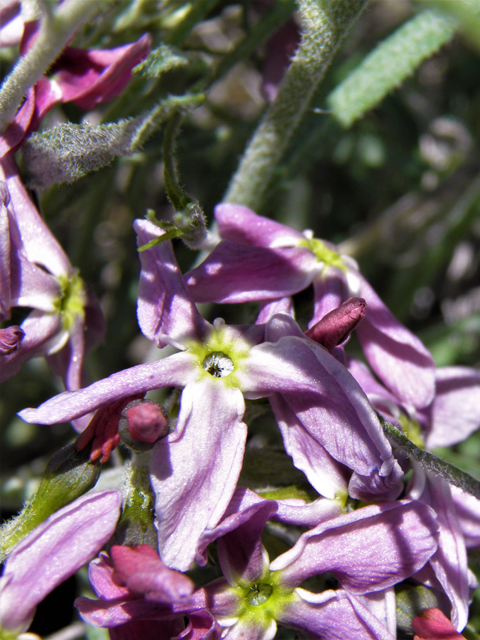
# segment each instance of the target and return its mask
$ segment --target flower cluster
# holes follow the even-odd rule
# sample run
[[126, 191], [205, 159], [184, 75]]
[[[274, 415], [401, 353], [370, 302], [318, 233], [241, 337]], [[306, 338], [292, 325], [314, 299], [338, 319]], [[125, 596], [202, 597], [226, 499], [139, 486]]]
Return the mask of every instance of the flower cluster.
[[[240, 206], [220, 205], [216, 213], [222, 240], [200, 266], [183, 277], [169, 240], [140, 252], [142, 266], [138, 299], [138, 320], [143, 334], [161, 349], [169, 345], [177, 351], [150, 363], [138, 365], [79, 390], [63, 392], [37, 408], [21, 411], [22, 419], [44, 425], [78, 419], [93, 411], [115, 413], [131, 399], [157, 389], [177, 388], [180, 392], [170, 410], [170, 430], [154, 429], [148, 465], [154, 499], [157, 554], [139, 538], [133, 546], [116, 546], [91, 564], [91, 579], [99, 601], [80, 599], [77, 605], [85, 621], [137, 637], [146, 627], [158, 637], [176, 637], [186, 617], [189, 621], [182, 637], [274, 638], [277, 623], [321, 638], [395, 638], [395, 587], [406, 581], [430, 588], [458, 631], [467, 624], [470, 589], [476, 582], [467, 568], [466, 539], [456, 509], [465, 501], [415, 463], [413, 477], [407, 482], [408, 459], [393, 450], [382, 428], [379, 413], [411, 435], [413, 424], [425, 432], [424, 442], [456, 442], [478, 427], [480, 415], [473, 399], [480, 387], [478, 371], [462, 369], [435, 370], [433, 360], [419, 340], [394, 319], [359, 273], [352, 261], [341, 257], [333, 246], [260, 217]], [[241, 488], [243, 456], [250, 451], [244, 419], [246, 401], [268, 399], [285, 451], [310, 484], [310, 498], [292, 492], [287, 500]], [[220, 318], [210, 324], [200, 315], [194, 300], [241, 302], [255, 297], [264, 303], [256, 324], [228, 326]], [[307, 527], [292, 547], [271, 561], [261, 539], [270, 520], [292, 527]], [[196, 590], [181, 572], [207, 564], [206, 547], [215, 541], [223, 577]], [[306, 332], [294, 321], [291, 295], [314, 282], [316, 311]], [[346, 344], [351, 331], [357, 330], [367, 359], [385, 387], [361, 364], [347, 355]], [[140, 248], [165, 234], [153, 222], [137, 220], [134, 224]], [[143, 421], [147, 430], [156, 425], [158, 411]], [[461, 395], [465, 414], [453, 411]], [[312, 592], [301, 585], [317, 578]]]
[[[462, 638], [477, 580], [468, 565], [468, 550], [480, 546], [480, 500], [450, 484], [441, 462], [434, 472], [428, 449], [460, 443], [480, 427], [480, 371], [466, 367], [438, 367], [422, 341], [396, 319], [363, 276], [357, 263], [333, 244], [275, 221], [233, 202], [219, 204], [198, 265], [183, 274], [171, 238], [184, 232], [172, 223], [160, 223], [150, 214], [133, 222], [141, 268], [136, 304], [138, 324], [156, 357], [88, 384], [83, 367], [85, 353], [104, 336], [102, 309], [42, 217], [25, 186], [15, 156], [52, 108], [68, 102], [88, 112], [121, 93], [130, 81], [132, 68], [147, 57], [152, 39], [146, 34], [132, 43], [105, 50], [65, 46], [42, 76], [34, 80], [0, 139], [0, 320], [0, 380], [12, 378], [29, 359], [45, 355], [51, 368], [61, 376], [65, 390], [35, 407], [18, 412], [23, 421], [37, 425], [73, 424], [76, 439], [52, 458], [35, 496], [2, 531], [1, 558], [6, 560], [0, 582], [0, 637], [4, 640], [20, 639], [32, 623], [37, 605], [61, 583], [87, 564], [91, 589], [76, 599], [75, 606], [84, 622], [108, 629], [112, 640], [241, 640], [271, 640], [286, 629], [317, 640], [393, 640], [397, 638]], [[7, 45], [18, 44], [23, 57], [42, 39], [42, 23], [23, 17], [19, 2], [9, 1], [1, 11]], [[165, 185], [179, 197], [169, 197], [180, 219], [194, 211], [194, 221], [206, 235], [199, 206], [182, 192], [167, 164]], [[91, 492], [117, 445], [124, 446], [111, 475], [116, 487]], [[232, 309], [251, 321], [233, 325], [210, 315], [214, 304], [222, 304], [226, 319]], [[164, 134], [164, 149], [177, 124], [175, 112]], [[293, 22], [286, 23], [290, 41], [297, 43], [298, 32]], [[270, 81], [269, 97], [274, 101], [278, 90]], [[66, 0], [58, 6], [66, 12], [75, 2]], [[25, 315], [19, 325], [13, 323], [22, 307]], [[299, 314], [299, 300], [309, 301]]]

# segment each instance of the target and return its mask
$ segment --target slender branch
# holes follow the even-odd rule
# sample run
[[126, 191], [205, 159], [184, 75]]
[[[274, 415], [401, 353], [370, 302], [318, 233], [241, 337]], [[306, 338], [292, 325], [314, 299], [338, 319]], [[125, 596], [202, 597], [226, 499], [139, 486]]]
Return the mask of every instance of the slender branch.
[[314, 92], [331, 61], [335, 52], [355, 20], [366, 5], [369, 0], [299, 0], [304, 26], [304, 30], [299, 48], [292, 61], [276, 97], [253, 137], [233, 178], [224, 200], [237, 203], [259, 210], [265, 193], [279, 163], [288, 147], [289, 142], [307, 110]]
[[97, 12], [102, 4], [95, 0], [70, 0], [64, 2], [57, 7], [55, 13], [50, 13], [45, 3], [38, 36], [30, 50], [23, 56], [19, 60], [0, 88], [0, 133], [12, 122], [16, 112], [27, 92], [49, 68], [59, 55], [77, 29]]
[[453, 465], [422, 449], [417, 446], [404, 434], [394, 426], [382, 420], [384, 432], [391, 444], [400, 448], [411, 458], [419, 463], [425, 470], [443, 478], [450, 484], [455, 486], [472, 495], [476, 498], [480, 500], [480, 482], [468, 474], [459, 469]]

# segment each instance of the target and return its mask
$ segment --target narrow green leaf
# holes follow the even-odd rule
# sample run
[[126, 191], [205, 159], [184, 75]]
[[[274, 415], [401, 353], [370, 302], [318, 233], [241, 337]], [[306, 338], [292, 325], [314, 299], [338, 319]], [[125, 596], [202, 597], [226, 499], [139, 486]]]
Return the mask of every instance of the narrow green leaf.
[[432, 10], [425, 10], [403, 25], [392, 35], [377, 46], [349, 76], [327, 97], [327, 103], [334, 117], [345, 127], [351, 126], [354, 121], [376, 105], [391, 91], [400, 85], [408, 76], [412, 74], [422, 61], [428, 58], [453, 37], [457, 26], [453, 20]]

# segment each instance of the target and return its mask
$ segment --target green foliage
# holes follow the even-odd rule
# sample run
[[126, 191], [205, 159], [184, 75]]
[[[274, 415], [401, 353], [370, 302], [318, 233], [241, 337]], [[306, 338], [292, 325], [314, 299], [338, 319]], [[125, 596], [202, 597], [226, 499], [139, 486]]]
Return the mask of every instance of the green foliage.
[[134, 73], [141, 76], [152, 79], [156, 79], [160, 78], [162, 74], [172, 70], [187, 66], [192, 62], [192, 58], [173, 48], [163, 44], [151, 51], [151, 52], [145, 60], [135, 67]]
[[1, 531], [0, 560], [3, 561], [17, 543], [52, 514], [81, 496], [94, 487], [100, 475], [100, 463], [92, 463], [89, 459], [90, 447], [79, 452], [74, 444], [65, 447], [54, 454], [47, 467], [38, 489], [30, 501], [26, 503], [21, 513], [9, 522], [2, 526]]
[[394, 34], [378, 45], [346, 79], [328, 96], [327, 103], [336, 119], [345, 127], [349, 127], [368, 110], [378, 105], [389, 92], [401, 85], [404, 80], [416, 70], [421, 62], [436, 53], [438, 49], [450, 40], [455, 32], [455, 23], [449, 18], [433, 11], [426, 10], [416, 16], [397, 30]]

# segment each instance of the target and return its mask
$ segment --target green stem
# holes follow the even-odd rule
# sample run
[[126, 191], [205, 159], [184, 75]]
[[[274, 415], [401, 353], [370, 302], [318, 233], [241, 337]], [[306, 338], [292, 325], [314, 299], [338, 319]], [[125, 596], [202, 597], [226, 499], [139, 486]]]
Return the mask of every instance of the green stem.
[[21, 102], [30, 87], [34, 85], [47, 70], [57, 58], [77, 29], [94, 15], [104, 3], [99, 4], [98, 0], [67, 0], [58, 6], [53, 14], [48, 10], [46, 3], [43, 3], [43, 15], [38, 36], [30, 50], [23, 56], [19, 60], [0, 88], [0, 132], [2, 133], [12, 121]]
[[329, 0], [299, 0], [304, 27], [301, 43], [280, 87], [276, 98], [264, 117], [248, 147], [226, 194], [225, 201], [241, 204], [257, 210], [261, 207], [264, 195], [280, 161], [288, 147], [291, 138], [306, 113], [315, 90], [321, 80], [337, 49], [354, 21], [366, 5], [369, 0], [346, 0], [333, 2]]
[[401, 449], [412, 459], [418, 462], [425, 470], [443, 478], [450, 484], [455, 486], [472, 495], [476, 498], [480, 500], [480, 482], [468, 474], [459, 469], [453, 465], [420, 448], [411, 441], [407, 436], [394, 426], [382, 420], [384, 432], [391, 444]]
[[153, 524], [154, 516], [155, 497], [151, 488], [149, 470], [150, 452], [139, 454], [134, 454], [131, 462], [126, 471], [124, 486], [125, 499], [121, 518], [113, 540], [114, 544], [119, 544], [137, 546], [143, 544], [149, 544], [156, 549], [156, 531]]
[[191, 202], [191, 199], [187, 197], [179, 185], [175, 160], [176, 139], [179, 133], [181, 123], [184, 117], [184, 113], [178, 111], [171, 116], [165, 127], [162, 151], [164, 166], [164, 182], [167, 195], [175, 210], [180, 211], [184, 209], [187, 204]]

